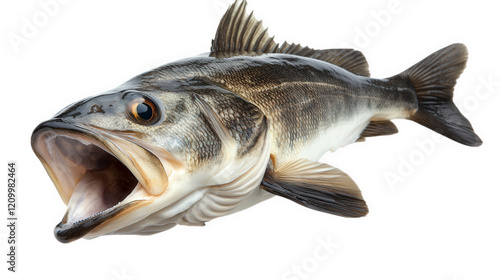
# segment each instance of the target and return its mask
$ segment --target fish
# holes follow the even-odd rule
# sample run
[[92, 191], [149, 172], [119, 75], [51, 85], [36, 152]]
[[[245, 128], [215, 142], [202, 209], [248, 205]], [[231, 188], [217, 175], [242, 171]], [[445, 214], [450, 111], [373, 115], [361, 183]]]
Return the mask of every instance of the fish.
[[464, 145], [475, 147], [483, 143], [470, 124], [453, 102], [454, 88], [467, 63], [468, 49], [461, 43], [452, 44], [433, 53], [401, 73], [388, 78], [371, 78], [367, 61], [362, 52], [352, 49], [314, 49], [293, 43], [276, 43], [262, 23], [246, 10], [247, 1], [236, 0], [227, 10], [220, 22], [208, 53], [169, 63], [134, 77], [116, 88], [71, 104], [35, 128], [31, 137], [32, 149], [49, 175], [67, 209], [61, 221], [54, 229], [55, 238], [63, 243], [115, 234], [151, 235], [170, 229], [177, 225], [203, 226], [208, 221], [240, 211], [277, 195], [311, 209], [343, 217], [362, 217], [368, 214], [368, 207], [358, 186], [350, 176], [338, 168], [318, 161], [323, 154], [371, 137], [392, 135], [399, 132], [392, 119], [411, 120]]

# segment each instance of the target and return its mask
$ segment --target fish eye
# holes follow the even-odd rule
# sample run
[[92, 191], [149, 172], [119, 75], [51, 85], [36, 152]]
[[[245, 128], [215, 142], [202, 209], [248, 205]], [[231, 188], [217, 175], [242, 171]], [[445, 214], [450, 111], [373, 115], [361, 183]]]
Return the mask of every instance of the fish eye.
[[153, 110], [151, 106], [147, 103], [144, 102], [136, 105], [136, 110], [138, 117], [139, 117], [143, 120], [144, 120], [148, 121], [152, 119], [153, 115]]
[[145, 96], [136, 96], [130, 100], [127, 107], [127, 112], [130, 118], [137, 123], [143, 125], [152, 125], [156, 123], [159, 119], [159, 111], [157, 106], [154, 101]]

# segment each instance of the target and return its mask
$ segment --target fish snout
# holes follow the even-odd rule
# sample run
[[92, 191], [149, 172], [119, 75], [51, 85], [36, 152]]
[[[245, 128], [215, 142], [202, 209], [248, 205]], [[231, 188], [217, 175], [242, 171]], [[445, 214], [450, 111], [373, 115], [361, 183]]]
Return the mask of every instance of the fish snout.
[[69, 242], [89, 234], [98, 235], [117, 230], [126, 225], [119, 222], [112, 223], [137, 210], [142, 205], [150, 203], [167, 190], [168, 184], [168, 177], [172, 169], [168, 164], [167, 159], [162, 159], [152, 151], [152, 147], [146, 148], [146, 144], [140, 145], [120, 133], [81, 124], [77, 122], [69, 121], [67, 117], [52, 119], [42, 123], [35, 128], [31, 138], [31, 143], [33, 150], [44, 166], [59, 193], [61, 198], [68, 207], [64, 218], [56, 228], [55, 232], [57, 239], [63, 242]]

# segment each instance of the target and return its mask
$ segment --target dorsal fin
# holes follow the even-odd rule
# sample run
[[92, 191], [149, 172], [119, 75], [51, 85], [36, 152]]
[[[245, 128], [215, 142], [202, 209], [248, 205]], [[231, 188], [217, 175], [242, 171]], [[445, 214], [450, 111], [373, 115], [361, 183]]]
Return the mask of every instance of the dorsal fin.
[[273, 38], [269, 36], [267, 30], [263, 26], [262, 21], [258, 21], [253, 15], [253, 11], [249, 16], [246, 12], [246, 6], [247, 4], [245, 0], [242, 1], [236, 0], [228, 9], [220, 21], [215, 37], [212, 41], [211, 53], [224, 53], [229, 54], [246, 52], [249, 53], [268, 53], [276, 51], [278, 49], [278, 45]]
[[263, 27], [262, 21], [258, 21], [253, 15], [253, 12], [249, 14], [246, 13], [246, 0], [236, 0], [229, 8], [224, 15], [219, 24], [215, 37], [212, 41], [211, 52], [211, 56], [222, 57], [227, 57], [244, 54], [261, 53], [279, 53], [290, 54], [313, 58], [325, 61], [334, 64], [347, 70], [355, 74], [363, 76], [369, 76], [368, 64], [364, 56], [361, 52], [351, 49], [337, 49], [315, 50], [308, 47], [303, 47], [299, 44], [291, 44], [284, 42], [281, 46], [274, 41], [274, 37], [270, 37], [266, 28]]

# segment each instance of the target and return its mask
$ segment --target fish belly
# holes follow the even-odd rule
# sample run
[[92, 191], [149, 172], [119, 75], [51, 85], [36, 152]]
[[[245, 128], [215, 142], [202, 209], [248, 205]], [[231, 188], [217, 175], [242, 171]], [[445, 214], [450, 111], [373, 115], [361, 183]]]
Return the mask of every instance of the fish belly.
[[298, 157], [308, 159], [312, 161], [317, 161], [324, 154], [328, 151], [335, 151], [337, 149], [355, 142], [366, 127], [373, 116], [373, 113], [368, 111], [364, 111], [347, 119], [346, 119], [333, 123], [330, 127], [325, 130], [320, 132], [307, 143], [305, 148]]

